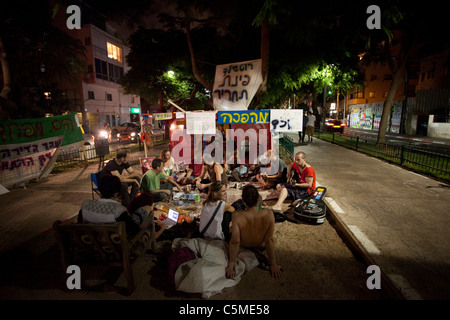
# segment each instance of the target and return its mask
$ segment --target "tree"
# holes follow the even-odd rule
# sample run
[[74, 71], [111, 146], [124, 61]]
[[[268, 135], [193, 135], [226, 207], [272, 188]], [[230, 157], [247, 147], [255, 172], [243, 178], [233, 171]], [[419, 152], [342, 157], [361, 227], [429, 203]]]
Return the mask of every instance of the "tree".
[[[181, 105], [189, 103], [187, 107], [189, 110], [206, 108], [208, 99], [205, 91], [196, 80], [192, 73], [191, 67], [186, 58], [189, 57], [189, 53], [185, 35], [182, 31], [174, 29], [162, 30], [141, 28], [130, 37], [131, 50], [130, 54], [126, 57], [128, 64], [131, 68], [124, 76], [120, 83], [124, 87], [125, 93], [134, 93], [140, 95], [149, 101], [159, 101], [160, 108], [162, 109], [164, 104], [164, 100], [171, 99]], [[202, 30], [198, 37], [208, 37], [214, 34], [213, 30]], [[169, 71], [173, 71], [172, 76], [169, 76]]]
[[396, 92], [404, 80], [406, 67], [411, 58], [423, 56], [427, 53], [442, 49], [442, 46], [449, 43], [449, 37], [448, 32], [442, 32], [448, 29], [446, 23], [447, 19], [445, 10], [439, 10], [438, 7], [430, 3], [425, 5], [414, 2], [405, 3], [398, 1], [390, 1], [388, 2], [383, 2], [380, 6], [382, 13], [382, 30], [376, 30], [368, 32], [367, 43], [368, 52], [364, 57], [367, 62], [380, 62], [387, 63], [392, 75], [392, 82], [383, 106], [383, 111], [379, 129], [377, 143], [382, 144], [386, 142], [386, 133], [388, 126], [388, 118], [391, 113], [392, 103]]
[[[327, 5], [317, 2], [307, 3], [283, 0], [277, 1], [267, 0], [262, 3], [258, 1], [210, 1], [198, 0], [193, 2], [173, 1], [176, 5], [175, 10], [169, 13], [165, 12], [159, 15], [164, 31], [164, 40], [152, 40], [154, 46], [143, 51], [147, 57], [153, 56], [151, 51], [170, 53], [171, 57], [165, 56], [160, 59], [146, 58], [147, 67], [143, 63], [135, 73], [140, 73], [145, 83], [166, 71], [169, 65], [183, 66], [185, 72], [190, 65], [194, 86], [211, 91], [213, 83], [216, 65], [236, 61], [243, 61], [262, 58], [264, 81], [249, 108], [271, 108], [279, 106], [287, 97], [304, 88], [313, 88], [315, 102], [323, 89], [323, 80], [310, 73], [327, 65], [335, 65], [343, 76], [340, 81], [350, 82], [354, 77], [349, 75], [355, 72], [360, 48], [355, 43], [354, 27], [339, 22], [340, 16], [345, 17], [345, 12], [350, 7], [327, 1]], [[137, 53], [144, 48], [134, 40], [130, 56], [144, 56]], [[140, 29], [140, 41], [147, 41]], [[177, 47], [172, 47], [165, 42], [177, 43]], [[129, 60], [133, 70], [136, 65], [131, 61], [135, 58]], [[181, 39], [180, 34], [185, 34], [186, 41]]]
[[[62, 91], [58, 89], [58, 84], [64, 80], [75, 80], [84, 70], [84, 49], [80, 42], [72, 38], [51, 24], [52, 12], [46, 2], [38, 2], [18, 1], [9, 4], [9, 8], [4, 8], [5, 3], [0, 10], [0, 51], [1, 67], [0, 71], [2, 75], [0, 83], [2, 90], [0, 101], [1, 119], [16, 118], [41, 117], [48, 113], [58, 114], [70, 110], [70, 106], [64, 97]], [[28, 10], [22, 10], [25, 6]]]

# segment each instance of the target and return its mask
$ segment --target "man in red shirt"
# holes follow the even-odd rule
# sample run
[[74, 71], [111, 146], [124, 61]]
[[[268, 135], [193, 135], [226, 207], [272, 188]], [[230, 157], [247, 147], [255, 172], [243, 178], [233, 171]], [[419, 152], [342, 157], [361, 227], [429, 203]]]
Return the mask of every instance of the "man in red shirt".
[[305, 198], [311, 195], [314, 191], [316, 187], [316, 176], [313, 167], [306, 163], [306, 156], [304, 152], [297, 152], [295, 155], [294, 162], [288, 172], [288, 180], [291, 175], [296, 177], [288, 183], [279, 184], [275, 187], [280, 193], [277, 203], [272, 207], [272, 211], [281, 212], [281, 204], [288, 198], [295, 200]]

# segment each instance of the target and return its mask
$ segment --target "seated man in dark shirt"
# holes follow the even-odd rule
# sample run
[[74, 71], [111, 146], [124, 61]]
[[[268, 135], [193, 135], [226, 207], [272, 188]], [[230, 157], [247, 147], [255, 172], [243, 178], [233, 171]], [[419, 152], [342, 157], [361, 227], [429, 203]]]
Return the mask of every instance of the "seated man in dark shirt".
[[[106, 176], [115, 176], [119, 178], [121, 183], [120, 197], [124, 206], [128, 206], [130, 203], [132, 198], [136, 197], [139, 190], [140, 184], [140, 177], [136, 175], [133, 169], [128, 162], [127, 157], [127, 151], [124, 149], [119, 149], [117, 153], [116, 158], [114, 158], [106, 164], [102, 171], [99, 184], [99, 188], [101, 189], [102, 183], [102, 179]], [[130, 194], [128, 191], [129, 186], [132, 186]]]

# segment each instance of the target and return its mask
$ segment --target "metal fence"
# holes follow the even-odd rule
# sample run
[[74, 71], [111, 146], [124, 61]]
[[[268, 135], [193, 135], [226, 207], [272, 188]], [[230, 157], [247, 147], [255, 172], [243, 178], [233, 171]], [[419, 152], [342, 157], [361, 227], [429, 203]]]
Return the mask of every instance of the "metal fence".
[[445, 149], [439, 150], [431, 150], [412, 145], [402, 145], [390, 143], [378, 144], [376, 140], [372, 138], [335, 133], [328, 133], [321, 131], [316, 131], [316, 135], [320, 138], [342, 146], [372, 155], [422, 173], [428, 174], [446, 181], [450, 181], [450, 156]]
[[289, 136], [282, 134], [281, 133], [279, 140], [281, 155], [285, 156], [288, 158], [292, 158], [294, 154], [294, 144], [293, 139]]
[[136, 148], [143, 149], [143, 145], [140, 141], [137, 143], [132, 143], [125, 145], [121, 143], [109, 143], [105, 141], [100, 142], [102, 143], [97, 143], [96, 145], [84, 146], [85, 152], [83, 152], [83, 149], [80, 145], [69, 148], [65, 148], [64, 150], [60, 150], [53, 168], [57, 170], [71, 167], [86, 163], [86, 161], [92, 163], [96, 161], [100, 161], [100, 156], [107, 156], [116, 153], [118, 149], [124, 148], [128, 150]]
[[83, 152], [82, 147], [76, 147], [70, 148], [66, 150], [61, 150], [58, 155], [54, 167], [55, 168], [71, 167], [87, 160], [93, 160], [97, 158], [96, 146], [85, 146], [85, 153]]

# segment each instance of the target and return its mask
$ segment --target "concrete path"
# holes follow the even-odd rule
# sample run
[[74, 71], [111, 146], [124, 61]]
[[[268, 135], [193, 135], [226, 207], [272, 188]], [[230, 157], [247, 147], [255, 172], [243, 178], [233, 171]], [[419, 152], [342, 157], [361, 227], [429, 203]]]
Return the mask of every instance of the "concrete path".
[[[331, 216], [363, 254], [366, 261], [379, 267], [388, 285], [393, 285], [405, 299], [450, 299], [450, 186], [377, 159], [315, 138], [312, 143], [295, 146], [295, 152], [302, 151], [307, 154], [307, 162], [313, 166], [316, 172], [318, 184], [328, 188], [326, 202]], [[292, 135], [294, 142], [299, 139]]]
[[[344, 235], [356, 246], [368, 263], [379, 267], [383, 276], [383, 286], [393, 286], [405, 299], [450, 299], [450, 234], [448, 230], [450, 226], [450, 191], [449, 186], [432, 179], [416, 174], [399, 167], [315, 138], [312, 143], [296, 146], [295, 151], [305, 151], [308, 161], [316, 171], [318, 184], [328, 188], [326, 200], [330, 217], [344, 231]], [[37, 183], [26, 189], [16, 189], [0, 197], [0, 255], [25, 244], [50, 228], [56, 219], [69, 219], [77, 214], [82, 200], [91, 197], [90, 188], [90, 173], [97, 171], [97, 164], [88, 167], [69, 171], [52, 176], [46, 181]], [[143, 156], [143, 152], [131, 155], [130, 161], [136, 164], [133, 168], [140, 171], [138, 159]], [[151, 151], [156, 155], [164, 145]], [[294, 142], [299, 139], [293, 135]]]

